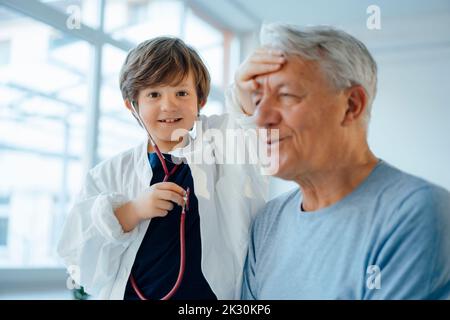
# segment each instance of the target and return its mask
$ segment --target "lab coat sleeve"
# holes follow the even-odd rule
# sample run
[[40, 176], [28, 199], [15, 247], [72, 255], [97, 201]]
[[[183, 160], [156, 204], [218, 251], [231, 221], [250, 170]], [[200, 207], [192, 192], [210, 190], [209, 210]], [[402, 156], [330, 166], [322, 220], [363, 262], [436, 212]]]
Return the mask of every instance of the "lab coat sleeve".
[[203, 129], [217, 129], [223, 132], [226, 129], [239, 129], [248, 130], [257, 128], [256, 124], [254, 120], [254, 116], [250, 116], [244, 113], [239, 101], [236, 85], [232, 83], [225, 92], [225, 113], [220, 115], [214, 115], [207, 117], [202, 115], [200, 121], [207, 123], [203, 125]]
[[[219, 143], [214, 146], [216, 159], [222, 159], [218, 161], [217, 172], [218, 174], [217, 185], [223, 185], [227, 186], [230, 197], [240, 198], [245, 199], [245, 208], [241, 207], [240, 211], [236, 206], [236, 211], [246, 215], [248, 227], [256, 214], [268, 200], [269, 188], [269, 179], [268, 175], [264, 175], [259, 163], [252, 163], [249, 159], [250, 153], [255, 153], [257, 149], [256, 141], [247, 140], [243, 148], [232, 149], [232, 155], [226, 146], [230, 140], [229, 133], [233, 131], [240, 137], [249, 132], [257, 129], [253, 116], [249, 116], [244, 113], [239, 102], [236, 85], [232, 84], [225, 92], [225, 101], [226, 113], [221, 115], [217, 115], [201, 118], [207, 124], [202, 126], [204, 130], [212, 129], [219, 130], [222, 134], [223, 139], [218, 139]], [[227, 160], [234, 157], [237, 159], [245, 159], [243, 163], [231, 163]]]
[[[251, 163], [248, 156], [250, 152], [254, 152], [250, 144], [245, 143], [243, 148], [226, 149], [231, 137], [227, 134], [236, 134], [236, 137], [242, 137], [246, 131], [256, 129], [255, 121], [243, 112], [236, 97], [234, 84], [227, 91], [225, 96], [226, 114], [206, 118], [207, 124], [206, 129], [218, 129], [223, 135], [223, 139], [227, 143], [215, 143], [214, 148], [217, 163], [216, 194], [216, 209], [223, 214], [221, 218], [221, 230], [224, 234], [224, 238], [236, 258], [233, 270], [229, 270], [235, 274], [234, 298], [238, 300], [241, 296], [242, 275], [248, 244], [250, 227], [252, 222], [258, 213], [268, 200], [269, 186], [268, 175], [263, 175], [258, 163]], [[242, 162], [228, 160], [235, 158], [243, 160]], [[223, 142], [219, 138], [217, 142]]]
[[225, 103], [227, 112], [230, 116], [230, 120], [233, 124], [239, 128], [246, 129], [256, 129], [257, 127], [253, 116], [248, 116], [250, 115], [245, 114], [241, 106], [238, 96], [236, 84], [231, 84], [225, 93]]
[[124, 232], [114, 213], [115, 209], [129, 200], [125, 195], [115, 192], [101, 192], [108, 188], [100, 188], [99, 184], [91, 170], [87, 175], [85, 183], [78, 197], [67, 218], [57, 249], [66, 266], [72, 270], [78, 270], [73, 280], [83, 287], [87, 293], [97, 295], [103, 287], [113, 284], [120, 265], [122, 255], [137, 235], [137, 228], [127, 233]]
[[[251, 164], [245, 167], [244, 166], [248, 179], [243, 186], [247, 194], [252, 194], [251, 198], [253, 199], [251, 214], [253, 219], [267, 201], [269, 196], [269, 176], [263, 173], [260, 162], [256, 164]], [[254, 116], [250, 116], [244, 113], [238, 98], [237, 89], [235, 84], [232, 84], [227, 90], [225, 94], [225, 102], [227, 111], [229, 115], [229, 124], [227, 127], [245, 131], [257, 130], [257, 126], [255, 121]], [[258, 151], [257, 141], [251, 141], [249, 140], [245, 147], [244, 151], [248, 157], [250, 153], [256, 153]], [[224, 167], [225, 171], [224, 174], [227, 174], [226, 169], [228, 167]], [[248, 185], [251, 185], [251, 192], [249, 189]]]
[[[249, 160], [250, 153], [255, 153], [258, 146], [256, 146], [257, 141], [246, 140], [245, 146], [242, 150], [238, 148], [236, 150], [236, 158], [239, 159], [241, 153], [245, 153], [241, 159], [245, 159], [245, 165], [224, 165], [219, 167], [219, 177], [223, 178], [228, 177], [227, 180], [234, 179], [231, 185], [239, 186], [237, 189], [247, 197], [249, 208], [250, 219], [249, 224], [253, 219], [257, 213], [268, 200], [269, 188], [269, 176], [264, 174], [259, 163], [253, 163]], [[244, 134], [257, 129], [253, 116], [246, 115], [242, 109], [238, 98], [236, 85], [232, 84], [225, 92], [225, 104], [228, 117], [226, 123], [225, 128], [235, 130]], [[228, 152], [222, 148], [223, 153]], [[240, 181], [240, 184], [236, 184]]]

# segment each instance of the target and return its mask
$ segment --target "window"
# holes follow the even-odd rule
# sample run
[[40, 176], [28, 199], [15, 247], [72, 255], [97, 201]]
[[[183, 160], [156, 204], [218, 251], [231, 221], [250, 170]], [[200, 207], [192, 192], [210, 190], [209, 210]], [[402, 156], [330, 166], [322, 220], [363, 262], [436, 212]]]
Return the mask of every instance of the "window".
[[147, 9], [148, 5], [148, 1], [144, 1], [140, 0], [142, 1], [130, 2], [128, 4], [128, 24], [130, 25], [142, 23], [148, 18]]
[[124, 150], [132, 147], [140, 142], [144, 141], [145, 136], [136, 121], [124, 105], [119, 86], [119, 72], [127, 54], [124, 51], [106, 44], [103, 51], [101, 99], [100, 104], [99, 141], [98, 155], [100, 160], [108, 158]]
[[48, 26], [12, 12], [7, 12], [10, 19], [0, 21], [0, 37], [10, 36], [11, 58], [7, 64], [0, 66], [0, 177], [0, 199], [8, 198], [8, 203], [1, 202], [1, 237], [7, 233], [6, 247], [0, 258], [0, 266], [51, 266], [57, 264], [55, 246], [71, 200], [80, 188], [82, 176], [82, 156], [84, 152], [85, 128], [85, 109], [88, 102], [87, 74], [91, 53], [90, 47], [87, 43], [67, 36]]
[[9, 40], [0, 40], [0, 66], [3, 66], [9, 64], [10, 59], [11, 41]]
[[7, 247], [8, 232], [9, 214], [8, 216], [10, 197], [7, 195], [3, 195], [5, 196], [0, 196], [0, 252], [1, 252], [3, 248], [1, 247]]
[[137, 44], [138, 43], [153, 37], [163, 35], [180, 36], [182, 25], [182, 17], [184, 9], [184, 3], [180, 1], [167, 0], [163, 1], [159, 1], [143, 0], [139, 1], [125, 0], [107, 0], [105, 10], [105, 32], [111, 33], [111, 36], [117, 39], [124, 39]]
[[221, 88], [225, 85], [224, 76], [224, 70], [226, 67], [224, 64], [224, 34], [199, 18], [191, 9], [188, 9], [186, 17], [185, 41], [197, 49], [202, 58], [205, 62], [211, 75], [212, 85]]
[[[209, 68], [212, 78], [212, 92], [202, 113], [208, 114], [219, 113], [223, 111], [223, 89], [226, 76], [224, 31], [202, 20], [190, 8], [187, 2], [172, 0], [105, 0], [103, 33], [100, 29], [99, 0], [41, 0], [19, 10], [31, 16], [25, 16], [0, 4], [0, 268], [43, 267], [61, 266], [56, 253], [56, 245], [71, 203], [80, 189], [86, 168], [85, 163], [91, 164], [110, 157], [137, 144], [145, 138], [145, 134], [124, 106], [119, 87], [119, 72], [129, 47], [152, 37], [164, 35], [178, 36], [197, 49]], [[56, 26], [53, 22], [63, 21], [72, 13], [67, 10], [72, 6], [79, 8], [82, 23], [93, 28], [79, 37], [84, 30], [83, 25], [77, 34], [65, 26]], [[92, 97], [92, 92], [97, 92], [91, 84], [98, 77], [95, 70], [102, 70], [98, 104]], [[96, 159], [87, 152], [91, 147], [97, 155]], [[98, 141], [87, 140], [93, 133]], [[22, 2], [17, 2], [14, 7], [27, 6]], [[57, 18], [50, 24], [49, 15]], [[98, 123], [98, 133], [93, 129]], [[49, 20], [47, 24], [38, 21]]]
[[81, 18], [79, 22], [95, 28], [99, 27], [99, 0], [39, 0], [44, 4], [48, 5], [57, 10], [65, 14], [70, 15], [73, 20], [69, 21], [69, 23], [73, 23], [74, 27], [77, 19]]
[[8, 232], [8, 218], [6, 217], [0, 217], [0, 247], [5, 246], [6, 246], [7, 242]]

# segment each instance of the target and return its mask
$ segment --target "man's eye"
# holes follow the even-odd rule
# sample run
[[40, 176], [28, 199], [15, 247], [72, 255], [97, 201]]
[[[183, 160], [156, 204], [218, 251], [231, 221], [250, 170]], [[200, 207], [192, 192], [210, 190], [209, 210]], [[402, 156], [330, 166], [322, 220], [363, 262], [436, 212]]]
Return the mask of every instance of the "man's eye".
[[157, 92], [150, 92], [148, 95], [148, 97], [152, 98], [156, 98], [160, 97], [160, 94]]
[[177, 96], [182, 96], [183, 97], [188, 96], [188, 92], [184, 91], [179, 91], [178, 93], [177, 91]]
[[287, 99], [292, 100], [299, 101], [303, 99], [303, 96], [296, 95], [288, 93], [280, 93], [279, 96], [282, 99]]
[[251, 100], [255, 106], [258, 106], [261, 100], [262, 100], [261, 95], [262, 94], [260, 94], [255, 93], [251, 95]]

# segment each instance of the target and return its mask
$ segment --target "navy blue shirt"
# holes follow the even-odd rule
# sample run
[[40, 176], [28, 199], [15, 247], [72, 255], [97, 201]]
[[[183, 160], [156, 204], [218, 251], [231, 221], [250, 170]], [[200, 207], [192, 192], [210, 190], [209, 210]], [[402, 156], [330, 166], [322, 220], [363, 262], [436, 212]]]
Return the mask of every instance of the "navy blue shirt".
[[[160, 299], [170, 291], [174, 285], [178, 276], [180, 261], [180, 223], [181, 207], [177, 205], [164, 217], [157, 217], [152, 219], [137, 253], [131, 272], [139, 288], [147, 299]], [[168, 181], [176, 183], [184, 189], [190, 188], [189, 209], [186, 213], [185, 228], [185, 245], [186, 261], [184, 275], [180, 286], [171, 299], [175, 300], [182, 299], [217, 299], [203, 275], [201, 268], [201, 253], [200, 218], [198, 210], [198, 201], [195, 195], [193, 180], [190, 168], [187, 164], [181, 163], [175, 173], [170, 177]], [[164, 181], [164, 172], [160, 161], [155, 153], [149, 153], [149, 159], [153, 174], [150, 185]], [[129, 278], [124, 295], [124, 300], [134, 300], [139, 299], [133, 288]], [[170, 161], [165, 161], [170, 172], [174, 166]], [[166, 159], [170, 159], [171, 155], [165, 155]]]

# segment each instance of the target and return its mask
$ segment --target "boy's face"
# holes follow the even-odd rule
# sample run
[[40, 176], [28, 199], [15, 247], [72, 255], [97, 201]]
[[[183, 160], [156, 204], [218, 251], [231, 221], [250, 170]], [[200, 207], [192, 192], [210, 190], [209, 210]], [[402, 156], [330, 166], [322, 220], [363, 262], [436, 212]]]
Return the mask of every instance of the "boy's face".
[[147, 128], [160, 149], [167, 151], [173, 149], [180, 141], [178, 137], [173, 136], [174, 131], [178, 129], [191, 130], [197, 118], [198, 110], [198, 102], [195, 83], [193, 75], [191, 71], [188, 76], [176, 85], [169, 85], [154, 87], [149, 87], [140, 91], [138, 97], [137, 102], [140, 115]]

